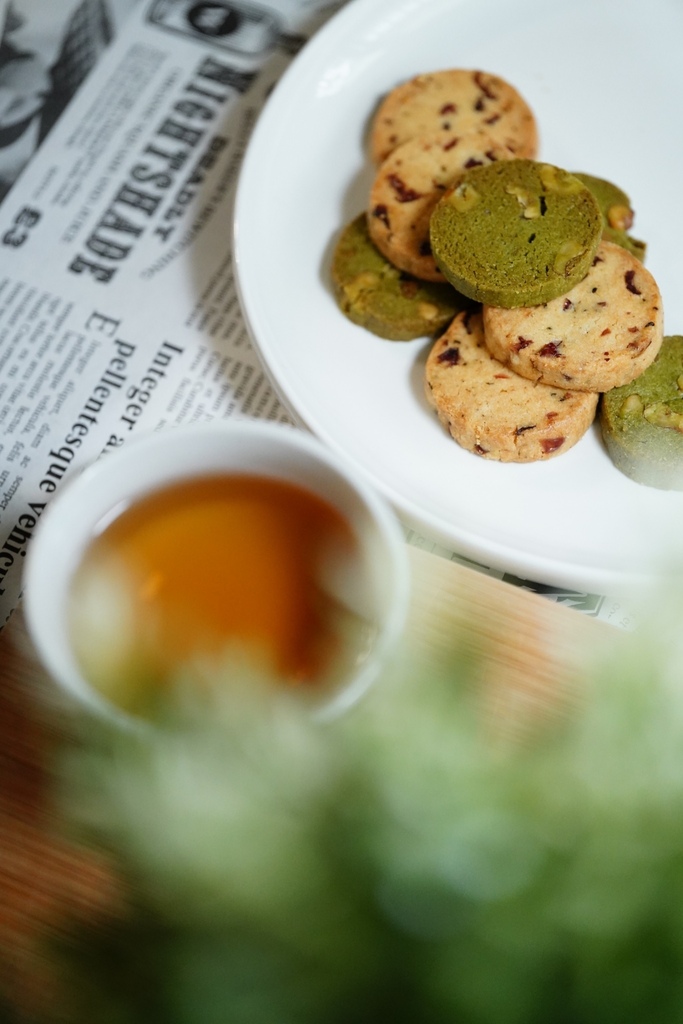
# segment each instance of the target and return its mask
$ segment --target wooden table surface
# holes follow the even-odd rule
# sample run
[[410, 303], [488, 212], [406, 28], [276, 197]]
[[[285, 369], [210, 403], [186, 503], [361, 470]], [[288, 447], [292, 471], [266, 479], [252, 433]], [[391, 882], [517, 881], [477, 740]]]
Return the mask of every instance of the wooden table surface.
[[[62, 929], [70, 919], [92, 919], [107, 912], [119, 899], [116, 877], [96, 853], [72, 846], [57, 832], [51, 798], [51, 759], [59, 744], [69, 705], [38, 663], [19, 608], [0, 635], [0, 994], [28, 1014], [50, 997], [53, 980], [41, 954], [40, 937]], [[405, 639], [406, 653], [427, 677], [430, 666], [441, 665], [457, 641], [481, 659], [489, 713], [508, 728], [521, 717], [553, 712], [578, 683], [587, 651], [597, 644], [618, 644], [621, 633], [614, 627], [428, 552], [408, 546], [413, 576], [412, 602]], [[5, 1020], [0, 1000], [0, 1019]]]

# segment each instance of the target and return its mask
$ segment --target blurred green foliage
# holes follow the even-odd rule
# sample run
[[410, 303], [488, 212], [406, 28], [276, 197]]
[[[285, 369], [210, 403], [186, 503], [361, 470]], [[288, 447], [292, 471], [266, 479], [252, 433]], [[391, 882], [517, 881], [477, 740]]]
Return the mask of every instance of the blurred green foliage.
[[475, 666], [460, 658], [426, 680], [409, 665], [398, 668], [352, 711], [325, 726], [313, 721], [307, 708], [256, 680], [214, 691], [202, 702], [183, 697], [163, 724], [137, 733], [90, 723], [68, 756], [63, 775], [66, 818], [78, 835], [112, 851], [124, 868], [134, 897], [131, 913], [104, 931], [76, 936], [64, 955], [73, 981], [69, 1021], [111, 1024], [369, 1024], [410, 1021], [425, 1024], [674, 1024], [683, 1018], [683, 707], [676, 664], [644, 636], [595, 669], [576, 704], [516, 741], [492, 731], [474, 693]]

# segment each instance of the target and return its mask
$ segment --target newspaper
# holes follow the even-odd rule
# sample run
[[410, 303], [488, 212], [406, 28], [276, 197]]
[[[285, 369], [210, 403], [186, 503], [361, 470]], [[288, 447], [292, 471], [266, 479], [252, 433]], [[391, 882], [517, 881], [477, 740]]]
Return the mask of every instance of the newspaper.
[[[23, 559], [34, 531], [51, 498], [75, 471], [144, 431], [216, 417], [251, 416], [280, 421], [289, 420], [249, 340], [239, 307], [233, 275], [231, 244], [232, 204], [240, 163], [253, 126], [272, 87], [311, 33], [342, 4], [311, 0], [279, 0], [258, 5], [187, 0], [119, 0], [131, 10], [113, 41], [108, 40], [77, 93], [53, 122], [0, 205], [0, 625], [6, 621], [21, 597]], [[546, 587], [477, 565], [483, 571], [581, 608], [587, 613], [626, 625], [623, 609], [605, 597]], [[407, 541], [459, 561], [464, 560], [406, 529]], [[103, 11], [103, 0], [70, 3], [72, 19], [86, 7]]]

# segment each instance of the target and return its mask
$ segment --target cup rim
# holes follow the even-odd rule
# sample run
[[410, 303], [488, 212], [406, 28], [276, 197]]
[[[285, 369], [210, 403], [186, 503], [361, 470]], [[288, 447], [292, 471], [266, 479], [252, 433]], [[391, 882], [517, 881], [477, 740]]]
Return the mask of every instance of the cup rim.
[[[389, 574], [390, 601], [385, 614], [381, 618], [371, 654], [350, 678], [313, 707], [312, 716], [326, 722], [345, 712], [361, 698], [376, 679], [400, 639], [407, 616], [410, 591], [410, 571], [404, 536], [394, 513], [384, 499], [344, 459], [311, 434], [290, 424], [238, 418], [169, 426], [127, 440], [123, 446], [96, 459], [67, 478], [46, 507], [28, 547], [24, 571], [22, 600], [27, 630], [39, 658], [51, 678], [84, 707], [118, 724], [131, 727], [147, 722], [102, 696], [85, 678], [77, 666], [65, 628], [65, 599], [69, 582], [91, 535], [73, 537], [74, 529], [78, 535], [78, 515], [92, 530], [115, 505], [106, 498], [106, 486], [128, 467], [140, 465], [140, 460], [164, 452], [175, 454], [202, 439], [229, 440], [234, 451], [239, 442], [266, 442], [280, 452], [303, 457], [332, 473], [359, 500], [383, 545], [383, 574]], [[174, 482], [172, 476], [156, 479], [161, 470], [156, 465], [149, 479], [139, 476], [120, 500], [134, 500]], [[201, 465], [195, 470], [186, 465], [177, 479], [204, 475], [221, 469]], [[296, 481], [296, 474], [273, 470], [272, 474]], [[91, 513], [78, 512], [90, 501]], [[256, 475], [266, 471], [256, 465], [253, 470]], [[103, 495], [99, 501], [92, 499], [96, 492]]]

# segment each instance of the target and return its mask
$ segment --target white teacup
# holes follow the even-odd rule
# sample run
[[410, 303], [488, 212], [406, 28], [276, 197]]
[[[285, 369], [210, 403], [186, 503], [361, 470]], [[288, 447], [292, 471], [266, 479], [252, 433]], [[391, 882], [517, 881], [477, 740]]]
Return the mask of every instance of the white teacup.
[[[51, 676], [86, 706], [124, 722], [131, 718], [100, 694], [85, 675], [75, 651], [70, 629], [69, 602], [74, 576], [95, 536], [117, 511], [179, 481], [207, 476], [245, 474], [287, 481], [317, 495], [338, 511], [352, 530], [357, 554], [353, 572], [363, 579], [341, 584], [341, 589], [354, 593], [363, 606], [362, 614], [373, 622], [372, 639], [337, 687], [322, 695], [313, 712], [320, 718], [332, 717], [350, 707], [370, 686], [399, 640], [405, 622], [409, 593], [408, 559], [400, 527], [383, 500], [342, 461], [313, 437], [293, 427], [248, 420], [218, 421], [164, 429], [129, 442], [122, 448], [101, 457], [66, 484], [49, 505], [32, 540], [27, 557], [24, 584], [24, 607], [29, 631], [39, 655]], [[187, 554], [190, 572], [192, 551]]]

